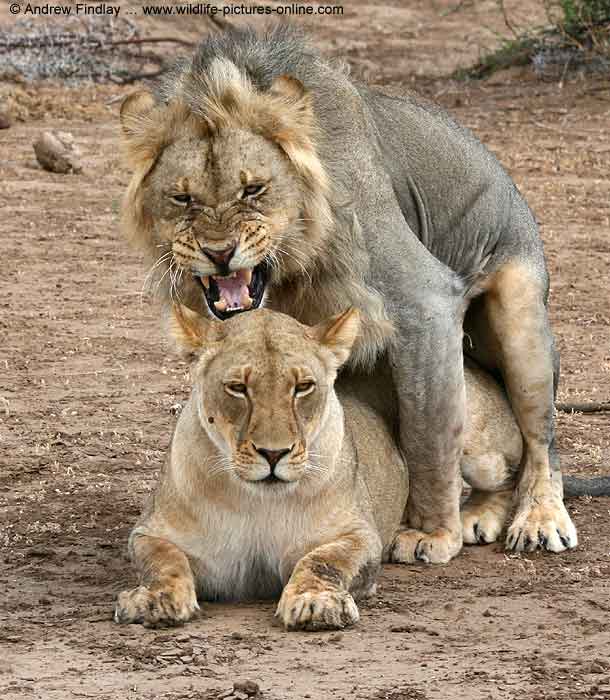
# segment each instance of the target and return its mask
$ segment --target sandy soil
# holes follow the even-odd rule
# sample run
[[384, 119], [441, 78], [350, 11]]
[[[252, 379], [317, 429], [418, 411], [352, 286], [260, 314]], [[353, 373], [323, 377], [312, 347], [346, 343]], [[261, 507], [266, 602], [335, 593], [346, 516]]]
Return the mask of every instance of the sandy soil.
[[[118, 233], [118, 204], [128, 177], [117, 151], [117, 99], [126, 89], [114, 86], [75, 88], [0, 85], [0, 108], [14, 116], [13, 128], [0, 132], [0, 227], [4, 261], [0, 285], [0, 586], [0, 696], [7, 700], [89, 698], [116, 700], [219, 698], [240, 679], [259, 683], [262, 698], [551, 700], [610, 699], [610, 546], [610, 499], [579, 499], [568, 502], [582, 541], [577, 551], [562, 555], [507, 556], [500, 545], [468, 548], [450, 565], [436, 568], [386, 566], [381, 577], [378, 596], [363, 607], [360, 625], [342, 633], [285, 633], [274, 623], [272, 603], [206, 606], [202, 619], [178, 630], [145, 630], [138, 626], [117, 627], [110, 619], [114, 595], [135, 581], [125, 554], [125, 538], [154, 482], [175, 421], [172, 407], [187, 396], [185, 369], [164, 341], [153, 304], [140, 296], [145, 271]], [[356, 72], [397, 91], [413, 87], [444, 105], [497, 153], [529, 200], [540, 221], [552, 275], [551, 313], [563, 361], [561, 400], [607, 400], [610, 396], [610, 317], [607, 280], [610, 272], [609, 83], [600, 79], [567, 78], [563, 83], [538, 83], [528, 69], [510, 70], [480, 84], [463, 85], [441, 77], [475, 59], [480, 48], [498, 41], [486, 27], [502, 29], [492, 0], [443, 16], [452, 2], [396, 1], [379, 3], [347, 2], [345, 18], [308, 22], [314, 40], [330, 55], [345, 55]], [[609, 416], [559, 416], [559, 445], [566, 472], [587, 474], [608, 472]], [[71, 131], [86, 160], [82, 175], [52, 175], [37, 168], [31, 145], [41, 130], [50, 127]], [[146, 31], [196, 38], [192, 22], [142, 22]], [[528, 0], [518, 5], [522, 18], [534, 13], [537, 4]], [[3, 6], [0, 22], [12, 22]]]

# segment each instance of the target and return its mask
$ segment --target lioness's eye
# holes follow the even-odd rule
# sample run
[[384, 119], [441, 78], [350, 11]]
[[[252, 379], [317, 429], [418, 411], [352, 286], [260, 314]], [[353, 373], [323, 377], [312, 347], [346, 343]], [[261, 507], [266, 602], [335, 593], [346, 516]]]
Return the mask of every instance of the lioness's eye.
[[304, 381], [296, 384], [295, 389], [295, 396], [304, 396], [311, 393], [315, 387], [315, 382], [311, 381]]
[[243, 396], [247, 395], [247, 388], [245, 384], [241, 383], [230, 383], [225, 385], [225, 389], [229, 394], [237, 396]]
[[192, 199], [189, 194], [176, 194], [171, 196], [171, 200], [176, 204], [183, 206], [187, 206], [191, 203]]
[[265, 189], [264, 185], [260, 184], [250, 184], [243, 188], [242, 194], [242, 198], [247, 197], [255, 196], [262, 193]]

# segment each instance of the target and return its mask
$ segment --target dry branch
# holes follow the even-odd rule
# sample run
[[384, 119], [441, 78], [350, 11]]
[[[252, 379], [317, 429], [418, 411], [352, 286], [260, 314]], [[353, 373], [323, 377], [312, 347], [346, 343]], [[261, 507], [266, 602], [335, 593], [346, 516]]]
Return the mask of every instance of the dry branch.
[[593, 403], [576, 403], [563, 402], [555, 404], [557, 411], [569, 413], [575, 412], [586, 413], [593, 413], [610, 411], [610, 402]]

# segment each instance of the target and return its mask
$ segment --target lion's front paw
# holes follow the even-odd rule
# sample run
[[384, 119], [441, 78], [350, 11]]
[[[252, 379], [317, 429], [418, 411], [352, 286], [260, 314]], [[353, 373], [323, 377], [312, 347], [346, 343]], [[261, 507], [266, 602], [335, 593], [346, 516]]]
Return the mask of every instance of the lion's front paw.
[[410, 529], [399, 531], [396, 535], [390, 553], [390, 561], [397, 563], [409, 563], [422, 562], [430, 564], [445, 564], [458, 554], [462, 545], [462, 532], [454, 533], [446, 529], [441, 528], [431, 533], [426, 533], [418, 530]]
[[286, 629], [291, 630], [303, 629], [310, 630], [333, 629], [341, 629], [359, 621], [359, 612], [353, 597], [346, 591], [323, 590], [316, 592], [310, 592], [296, 593], [287, 586], [284, 590], [277, 608], [276, 614], [282, 621]]
[[120, 593], [115, 607], [114, 618], [115, 622], [122, 624], [131, 623], [141, 623], [147, 627], [160, 627], [180, 625], [194, 617], [199, 610], [195, 592], [192, 586], [185, 584], [179, 587], [166, 587], [152, 590], [144, 586]]
[[519, 508], [511, 525], [508, 530], [506, 544], [507, 549], [518, 551], [534, 551], [540, 548], [556, 553], [576, 547], [578, 543], [576, 530], [562, 500], [558, 497], [553, 496], [544, 499], [532, 500], [527, 504]]

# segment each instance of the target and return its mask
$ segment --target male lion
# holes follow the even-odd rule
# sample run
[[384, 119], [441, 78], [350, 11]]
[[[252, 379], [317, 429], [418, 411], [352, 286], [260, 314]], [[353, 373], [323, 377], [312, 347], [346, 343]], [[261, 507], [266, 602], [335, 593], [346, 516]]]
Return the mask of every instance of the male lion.
[[[163, 625], [181, 623], [196, 615], [199, 599], [242, 599], [281, 596], [277, 613], [287, 628], [339, 628], [359, 620], [355, 599], [372, 591], [382, 559], [387, 561], [407, 499], [409, 474], [395, 436], [399, 417], [389, 375], [376, 382], [359, 382], [344, 374], [334, 386], [339, 366], [346, 361], [359, 329], [359, 314], [353, 310], [310, 328], [283, 314], [264, 309], [220, 323], [184, 311], [177, 313], [174, 333], [192, 358], [193, 391], [180, 416], [160, 484], [130, 538], [130, 550], [141, 578], [140, 587], [120, 593], [115, 612], [116, 621]], [[486, 511], [495, 517], [474, 523], [467, 514], [464, 524], [466, 541], [492, 541], [506, 518], [512, 499], [514, 469], [521, 457], [522, 437], [501, 387], [482, 370], [466, 367], [468, 408], [465, 431], [464, 474], [476, 490], [471, 499], [487, 493]]]
[[[404, 531], [394, 552], [395, 561], [447, 562], [461, 547], [459, 463], [464, 440], [465, 402], [462, 338], [467, 337], [465, 352], [485, 368], [501, 375], [525, 443], [514, 520], [508, 530], [507, 547], [518, 551], [545, 548], [556, 553], [577, 545], [577, 534], [563, 503], [559, 463], [554, 450], [554, 396], [559, 366], [547, 315], [548, 276], [536, 223], [522, 196], [496, 159], [475, 137], [440, 110], [410, 98], [389, 97], [351, 81], [346, 72], [325, 61], [292, 30], [279, 27], [262, 36], [250, 31], [233, 31], [204, 40], [191, 59], [180, 62], [155, 93], [138, 92], [125, 100], [121, 112], [124, 141], [133, 172], [123, 209], [124, 230], [161, 271], [163, 296], [169, 301], [172, 296], [196, 312], [224, 319], [264, 303], [310, 325], [353, 304], [363, 310], [363, 331], [350, 364], [379, 373], [385, 363], [391, 368], [400, 414], [400, 439], [412, 476], [406, 515], [411, 528]], [[481, 500], [473, 514], [478, 519], [494, 518], [494, 499]]]

